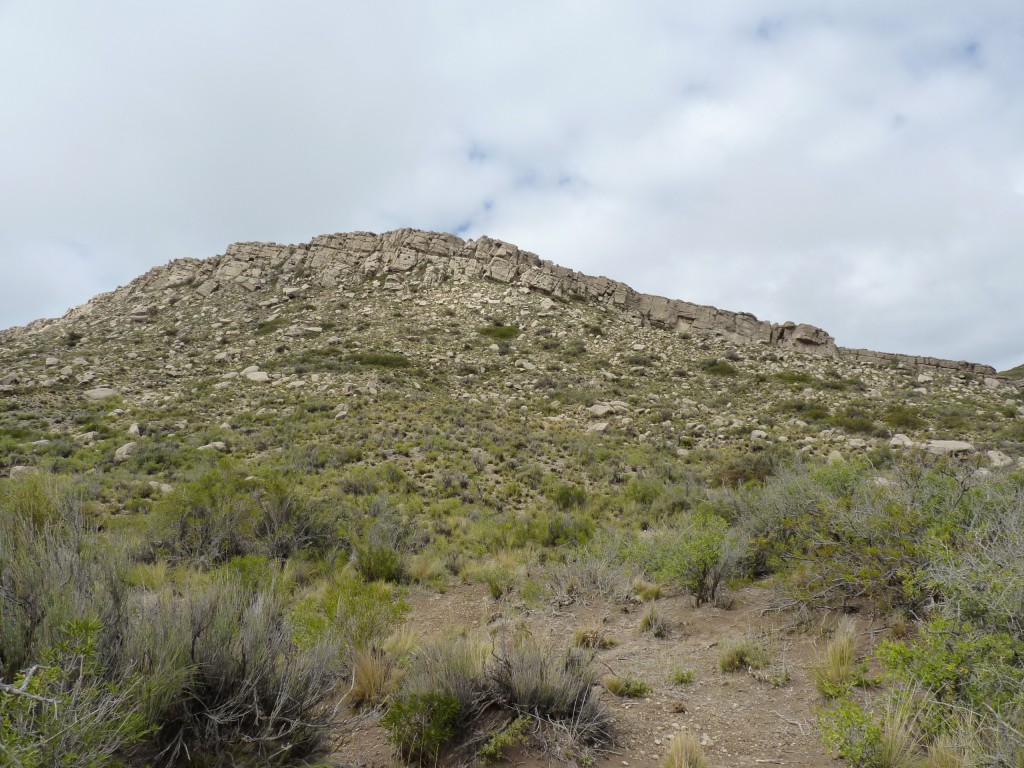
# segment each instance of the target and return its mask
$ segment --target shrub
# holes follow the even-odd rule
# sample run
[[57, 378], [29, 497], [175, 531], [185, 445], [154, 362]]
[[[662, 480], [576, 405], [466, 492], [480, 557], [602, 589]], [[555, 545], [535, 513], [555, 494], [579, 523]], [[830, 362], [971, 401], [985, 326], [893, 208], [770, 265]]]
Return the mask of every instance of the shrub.
[[381, 719], [380, 723], [388, 732], [389, 738], [399, 749], [404, 758], [421, 766], [438, 764], [438, 756], [441, 749], [453, 736], [455, 725], [460, 713], [459, 702], [452, 697], [436, 693], [413, 694], [395, 701]]
[[724, 360], [718, 359], [709, 359], [702, 362], [700, 365], [701, 370], [710, 375], [722, 377], [734, 377], [739, 373], [736, 367]]
[[483, 762], [500, 762], [506, 759], [506, 751], [527, 740], [526, 729], [530, 723], [529, 718], [521, 716], [511, 721], [506, 727], [491, 737], [476, 754]]
[[102, 626], [97, 620], [76, 620], [68, 624], [59, 643], [44, 654], [43, 665], [36, 665], [13, 679], [13, 691], [0, 691], [0, 753], [11, 766], [53, 766], [57, 768], [105, 768], [153, 731], [139, 709], [138, 678], [128, 676], [111, 683], [104, 679], [97, 641]]
[[476, 331], [481, 335], [499, 341], [509, 341], [516, 338], [520, 335], [521, 330], [518, 326], [512, 325], [506, 325], [496, 322], [491, 325], [479, 327]]
[[505, 647], [492, 664], [489, 675], [501, 702], [518, 713], [565, 724], [574, 740], [590, 746], [607, 743], [610, 739], [611, 718], [591, 690], [596, 678], [592, 654], [577, 651], [561, 654], [532, 640], [526, 640]]
[[558, 509], [566, 511], [580, 508], [586, 503], [586, 490], [578, 485], [566, 483], [558, 483], [551, 490], [549, 494]]
[[412, 366], [412, 361], [404, 355], [373, 352], [359, 352], [350, 354], [346, 359], [351, 362], [361, 365], [388, 368], [408, 368]]
[[728, 536], [728, 523], [713, 512], [699, 511], [683, 516], [675, 526], [645, 533], [638, 537], [628, 546], [625, 555], [629, 562], [647, 569], [661, 581], [681, 587], [692, 595], [697, 605], [713, 600], [724, 578], [735, 568], [738, 557], [738, 549], [734, 548]]

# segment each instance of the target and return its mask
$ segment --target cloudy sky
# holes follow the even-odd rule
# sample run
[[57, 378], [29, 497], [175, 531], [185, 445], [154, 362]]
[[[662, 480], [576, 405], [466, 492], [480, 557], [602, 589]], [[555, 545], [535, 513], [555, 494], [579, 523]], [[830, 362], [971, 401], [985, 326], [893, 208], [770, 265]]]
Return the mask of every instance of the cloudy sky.
[[842, 345], [988, 362], [1002, 369], [1024, 362], [1024, 7], [1020, 0], [718, 0], [702, 3], [647, 0], [404, 0], [348, 1], [170, 0], [0, 0], [0, 328], [54, 315], [174, 258], [212, 256], [236, 240], [302, 242], [325, 232], [415, 227], [502, 238], [571, 268], [624, 280], [639, 290], [826, 328]]

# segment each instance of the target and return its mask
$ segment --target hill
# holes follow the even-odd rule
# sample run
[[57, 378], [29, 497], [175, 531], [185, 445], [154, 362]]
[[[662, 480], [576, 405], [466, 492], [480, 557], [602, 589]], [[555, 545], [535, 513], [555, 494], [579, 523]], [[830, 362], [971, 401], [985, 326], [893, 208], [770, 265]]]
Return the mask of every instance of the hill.
[[[962, 608], [963, 585], [996, 578], [1018, 544], [984, 537], [979, 521], [1016, 515], [1024, 456], [1024, 394], [1019, 381], [980, 364], [838, 347], [823, 329], [639, 293], [621, 283], [568, 270], [501, 241], [401, 230], [321, 236], [301, 245], [238, 243], [217, 257], [174, 261], [64, 314], [0, 333], [0, 548], [0, 714], [21, 725], [1, 747], [29, 764], [55, 742], [67, 751], [101, 749], [130, 764], [245, 763], [321, 758], [338, 765], [498, 759], [656, 764], [676, 733], [690, 733], [719, 765], [822, 765], [828, 746], [856, 762], [852, 736], [830, 736], [829, 724], [855, 717], [870, 742], [873, 706], [898, 685], [815, 687], [817, 657], [844, 627], [839, 614], [856, 611], [857, 654], [869, 668], [924, 685], [911, 653], [876, 656], [879, 640], [900, 631], [929, 643], [940, 605]], [[962, 642], [1017, 643], [1016, 619], [975, 604]], [[720, 669], [719, 641], [741, 643], [742, 681]], [[74, 729], [40, 717], [26, 691], [76, 716]], [[616, 698], [614, 680], [598, 691], [593, 663], [612, 669], [640, 698]], [[815, 708], [833, 699], [841, 709], [815, 726]], [[931, 735], [963, 733], [934, 713]], [[47, 741], [55, 728], [75, 743]], [[559, 679], [558, 695], [537, 680]]]

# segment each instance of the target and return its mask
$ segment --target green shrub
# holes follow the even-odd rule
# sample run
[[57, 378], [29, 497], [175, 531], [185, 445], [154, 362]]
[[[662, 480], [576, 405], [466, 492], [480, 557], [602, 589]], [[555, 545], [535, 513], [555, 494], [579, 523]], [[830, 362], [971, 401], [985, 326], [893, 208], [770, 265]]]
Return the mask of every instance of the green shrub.
[[346, 359], [350, 362], [361, 365], [388, 368], [408, 368], [413, 365], [412, 361], [404, 355], [400, 354], [392, 354], [367, 351], [349, 354]]
[[517, 745], [526, 741], [528, 737], [525, 732], [530, 723], [529, 718], [521, 716], [513, 720], [499, 732], [494, 734], [477, 752], [477, 756], [486, 763], [491, 762], [501, 762], [506, 759], [506, 752]]
[[639, 568], [644, 568], [659, 581], [683, 588], [692, 595], [697, 605], [713, 600], [722, 582], [736, 566], [738, 552], [728, 535], [729, 526], [724, 519], [713, 513], [699, 511], [683, 516], [674, 526], [643, 533], [635, 538], [627, 547], [625, 554], [627, 561]]
[[550, 490], [549, 495], [559, 510], [567, 511], [580, 508], [586, 503], [586, 490], [581, 486], [569, 483], [557, 483]]
[[727, 361], [714, 358], [703, 361], [700, 365], [701, 370], [707, 374], [720, 377], [733, 377], [737, 376], [739, 372], [737, 368]]
[[491, 339], [502, 341], [509, 341], [518, 337], [522, 331], [518, 326], [495, 323], [491, 325], [479, 327], [476, 331], [480, 334]]
[[116, 763], [117, 759], [153, 732], [140, 710], [138, 678], [129, 676], [110, 681], [104, 677], [98, 646], [102, 625], [98, 620], [72, 620], [64, 627], [60, 641], [42, 655], [42, 663], [13, 677], [13, 685], [20, 693], [0, 692], [0, 752], [7, 766], [52, 766], [56, 768], [103, 768]]
[[459, 702], [453, 697], [435, 693], [410, 695], [396, 700], [382, 717], [380, 723], [388, 732], [389, 738], [399, 749], [404, 758], [419, 765], [437, 765], [440, 749], [453, 737], [455, 725], [460, 713]]

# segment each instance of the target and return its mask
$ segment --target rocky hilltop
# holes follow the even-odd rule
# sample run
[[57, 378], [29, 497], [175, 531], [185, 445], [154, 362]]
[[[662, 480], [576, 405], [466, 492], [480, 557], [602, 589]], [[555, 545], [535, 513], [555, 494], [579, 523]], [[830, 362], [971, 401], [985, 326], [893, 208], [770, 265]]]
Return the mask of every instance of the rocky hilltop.
[[[498, 420], [514, 417], [518, 428], [576, 433], [660, 446], [678, 456], [695, 449], [761, 451], [774, 444], [820, 456], [927, 447], [937, 451], [987, 450], [1002, 464], [1024, 454], [1020, 381], [1000, 377], [987, 365], [837, 347], [828, 332], [805, 324], [764, 322], [754, 316], [637, 292], [621, 282], [568, 270], [504, 242], [403, 229], [379, 235], [367, 233], [324, 235], [302, 245], [239, 243], [212, 259], [179, 259], [55, 318], [0, 332], [0, 403], [6, 408], [9, 437], [0, 467], [51, 466], [58, 441], [90, 446], [87, 465], [127, 459], [115, 433], [83, 428], [74, 411], [85, 400], [112, 397], [136, 445], [147, 446], [146, 419], [169, 451], [215, 444], [244, 457], [267, 440], [240, 440], [228, 432], [251, 413], [287, 416], [314, 400], [332, 412], [373, 430], [394, 417], [394, 408], [481, 408]], [[385, 447], [371, 462], [392, 456]]]
[[[775, 345], [825, 357], [837, 357], [854, 362], [893, 363], [946, 371], [964, 371], [995, 376], [993, 367], [969, 362], [837, 347], [834, 338], [822, 329], [804, 323], [770, 323], [752, 315], [638, 292], [622, 282], [569, 270], [513, 245], [488, 237], [467, 241], [450, 234], [401, 229], [379, 235], [365, 232], [324, 235], [300, 245], [249, 242], [230, 245], [225, 253], [205, 260], [182, 259], [154, 269], [121, 289], [100, 296], [64, 316], [58, 325], [88, 317], [95, 312], [123, 311], [126, 306], [133, 322], [149, 322], [155, 314], [183, 300], [201, 304], [216, 292], [250, 295], [240, 300], [266, 309], [282, 295], [291, 299], [305, 290], [343, 291], [373, 279], [384, 279], [383, 289], [401, 291], [405, 287], [435, 288], [449, 282], [460, 284], [481, 278], [563, 299], [578, 299], [617, 309], [638, 325], [665, 328], [681, 333], [707, 333], [735, 342]], [[28, 327], [33, 331], [43, 331], [55, 321], [39, 321]]]

